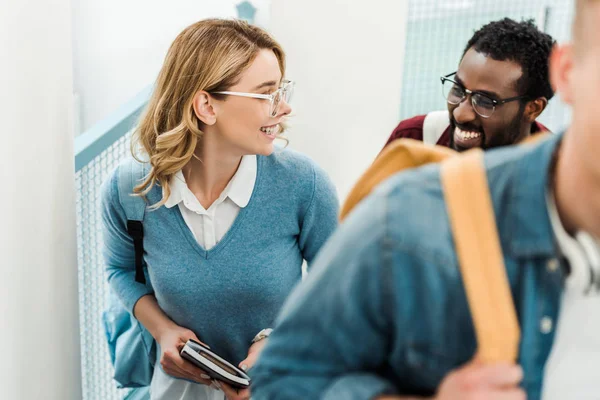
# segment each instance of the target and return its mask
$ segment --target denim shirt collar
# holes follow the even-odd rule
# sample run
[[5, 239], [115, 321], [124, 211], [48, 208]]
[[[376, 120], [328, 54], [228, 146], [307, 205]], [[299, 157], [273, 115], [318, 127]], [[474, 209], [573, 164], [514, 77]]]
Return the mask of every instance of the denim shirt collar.
[[552, 228], [546, 200], [546, 196], [549, 185], [549, 181], [552, 177], [551, 171], [554, 154], [561, 142], [564, 134], [560, 134], [552, 134], [547, 138], [542, 139], [541, 143], [532, 145], [528, 144], [522, 146], [530, 146], [528, 156], [520, 158], [516, 165], [516, 178], [513, 186], [509, 211], [511, 225], [509, 225], [510, 233], [509, 249], [516, 258], [551, 257], [556, 255], [558, 251]]

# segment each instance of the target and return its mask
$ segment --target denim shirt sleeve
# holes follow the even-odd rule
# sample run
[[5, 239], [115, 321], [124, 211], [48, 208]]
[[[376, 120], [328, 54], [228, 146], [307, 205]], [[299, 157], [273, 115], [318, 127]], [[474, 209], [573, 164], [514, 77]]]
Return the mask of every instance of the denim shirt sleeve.
[[252, 399], [295, 399], [302, 398], [319, 399], [370, 399], [382, 394], [394, 393], [394, 385], [377, 375], [377, 370], [386, 362], [391, 346], [389, 332], [391, 321], [391, 270], [385, 262], [385, 196], [375, 196], [368, 199], [352, 214], [321, 251], [307, 280], [295, 290], [288, 300], [258, 363], [252, 371], [253, 384]]
[[303, 257], [308, 263], [310, 268], [316, 255], [327, 240], [338, 226], [339, 203], [335, 187], [326, 172], [321, 168], [313, 163], [313, 184], [310, 202], [306, 212], [301, 222], [301, 231], [299, 237], [299, 244]]
[[116, 170], [112, 177], [105, 182], [102, 188], [101, 211], [102, 221], [103, 255], [108, 281], [112, 289], [119, 298], [127, 310], [133, 315], [133, 309], [138, 300], [145, 295], [154, 293], [146, 270], [146, 286], [135, 281], [135, 254], [132, 240], [127, 231], [125, 212], [119, 200], [118, 187], [118, 174]]

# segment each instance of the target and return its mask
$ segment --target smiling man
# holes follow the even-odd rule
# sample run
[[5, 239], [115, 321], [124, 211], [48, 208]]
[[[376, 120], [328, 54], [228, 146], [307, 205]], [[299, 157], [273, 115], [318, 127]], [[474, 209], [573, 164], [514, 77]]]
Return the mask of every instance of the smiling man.
[[490, 148], [512, 144], [536, 132], [547, 129], [536, 121], [554, 94], [548, 75], [548, 60], [555, 41], [549, 35], [542, 32], [530, 21], [519, 22], [507, 18], [485, 25], [469, 40], [457, 71], [441, 77], [444, 94], [448, 104], [448, 119], [445, 112], [431, 112], [429, 118], [439, 120], [441, 114], [442, 121], [432, 124], [434, 132], [424, 135], [424, 125], [427, 115], [421, 115], [402, 121], [392, 133], [386, 145], [396, 139], [407, 138], [422, 140], [462, 151], [473, 147]]

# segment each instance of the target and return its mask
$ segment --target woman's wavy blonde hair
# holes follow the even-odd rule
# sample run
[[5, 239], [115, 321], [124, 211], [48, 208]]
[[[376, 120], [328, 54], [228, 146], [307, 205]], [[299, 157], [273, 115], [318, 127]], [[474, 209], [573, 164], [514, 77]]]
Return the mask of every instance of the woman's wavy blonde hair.
[[[150, 208], [155, 209], [163, 205], [170, 196], [169, 184], [174, 175], [184, 167], [191, 159], [203, 134], [193, 108], [193, 100], [196, 93], [202, 90], [208, 92], [225, 91], [237, 83], [241, 75], [252, 63], [261, 49], [268, 49], [274, 52], [278, 60], [282, 76], [285, 76], [285, 54], [280, 45], [264, 30], [240, 20], [206, 19], [193, 24], [180, 33], [170, 47], [159, 75], [152, 95], [138, 126], [132, 136], [131, 149], [133, 156], [140, 161], [137, 154], [139, 150], [147, 156], [146, 160], [152, 167], [142, 183], [134, 188], [134, 194], [145, 196], [157, 182], [163, 189], [163, 198]], [[220, 95], [212, 95], [220, 99], [225, 97]]]

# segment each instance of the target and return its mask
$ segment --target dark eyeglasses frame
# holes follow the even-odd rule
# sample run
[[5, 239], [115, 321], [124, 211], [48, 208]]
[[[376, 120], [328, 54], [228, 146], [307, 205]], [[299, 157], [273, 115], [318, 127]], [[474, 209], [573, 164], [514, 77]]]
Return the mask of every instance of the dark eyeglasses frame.
[[[461, 84], [449, 78], [456, 75], [457, 71], [440, 77], [440, 79], [443, 86], [446, 81], [450, 82], [459, 87], [463, 90], [465, 94], [458, 103], [454, 103], [450, 102], [446, 97], [447, 102], [454, 105], [462, 103], [467, 97], [467, 95], [471, 95], [471, 101], [473, 108], [477, 113], [479, 115], [484, 118], [490, 118], [495, 111], [496, 107], [512, 101], [520, 100], [530, 98], [526, 95], [523, 95], [502, 99], [497, 100], [484, 93], [477, 91], [472, 91], [466, 88]], [[492, 102], [494, 109], [493, 107], [492, 113], [488, 116], [481, 115], [477, 110], [476, 106], [473, 102], [473, 95], [475, 94], [484, 97]]]

